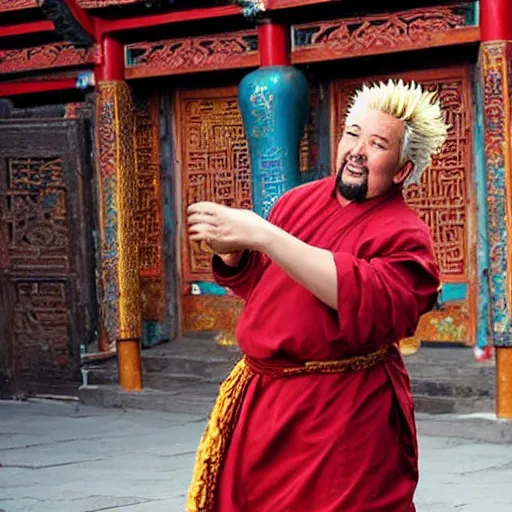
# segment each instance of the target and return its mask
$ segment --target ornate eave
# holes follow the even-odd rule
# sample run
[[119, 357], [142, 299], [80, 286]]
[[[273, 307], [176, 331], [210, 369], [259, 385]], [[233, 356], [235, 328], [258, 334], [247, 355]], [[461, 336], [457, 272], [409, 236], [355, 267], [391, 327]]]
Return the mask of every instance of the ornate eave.
[[[258, 42], [255, 29], [247, 26], [242, 17], [242, 9], [253, 9], [244, 13], [253, 17], [273, 17], [273, 12], [313, 4], [330, 4], [327, 15], [323, 10], [319, 21], [305, 21], [311, 11], [296, 10], [291, 22], [290, 35], [292, 41], [291, 58], [294, 65], [414, 50], [479, 43], [480, 34], [473, 2], [468, 1], [446, 2], [439, 6], [397, 10], [357, 16], [335, 9], [333, 0], [268, 0], [264, 3], [228, 0], [222, 5], [213, 1], [207, 4], [178, 0], [174, 8], [138, 15], [126, 16], [125, 9], [119, 9], [117, 17], [102, 16], [86, 11], [80, 7], [86, 0], [38, 0], [40, 7], [31, 14], [32, 22], [6, 25], [9, 31], [0, 36], [8, 43], [0, 51], [0, 72], [6, 80], [64, 70], [89, 71], [102, 60], [100, 43], [106, 35], [121, 40], [128, 35], [131, 40], [125, 46], [125, 79], [133, 79], [257, 67], [259, 60]], [[199, 20], [204, 34], [190, 33], [186, 27], [194, 27]], [[18, 5], [33, 6], [34, 2], [27, 0], [12, 0]], [[230, 31], [215, 29], [223, 19], [222, 27], [231, 27]], [[7, 5], [7, 0], [0, 0], [0, 6]], [[175, 37], [163, 37], [167, 33], [173, 33]], [[26, 46], [33, 36], [32, 47]], [[131, 0], [121, 0], [126, 3], [138, 3]], [[43, 20], [43, 11], [49, 19]], [[97, 0], [107, 4], [110, 0]]]

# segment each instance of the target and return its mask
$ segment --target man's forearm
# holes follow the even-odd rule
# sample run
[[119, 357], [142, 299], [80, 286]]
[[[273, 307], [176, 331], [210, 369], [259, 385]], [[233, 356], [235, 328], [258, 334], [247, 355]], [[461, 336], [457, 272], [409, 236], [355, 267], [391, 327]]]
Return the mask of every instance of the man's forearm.
[[333, 256], [330, 251], [318, 248], [307, 244], [274, 225], [268, 224], [263, 243], [259, 249], [266, 254], [293, 279], [303, 286], [323, 302], [332, 308], [337, 309], [337, 272]]

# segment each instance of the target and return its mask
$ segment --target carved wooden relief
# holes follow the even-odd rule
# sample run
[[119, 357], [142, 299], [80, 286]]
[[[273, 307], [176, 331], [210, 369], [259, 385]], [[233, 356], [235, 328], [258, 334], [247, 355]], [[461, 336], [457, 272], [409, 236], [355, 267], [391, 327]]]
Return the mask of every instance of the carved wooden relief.
[[141, 282], [142, 321], [150, 320], [164, 322], [166, 314], [166, 301], [167, 297], [164, 277], [162, 195], [160, 169], [160, 141], [159, 98], [158, 94], [146, 94], [139, 92], [136, 96], [135, 134], [136, 158], [137, 204], [135, 214], [136, 234], [139, 245], [139, 262]]
[[38, 7], [38, 0], [0, 0], [0, 12], [19, 10], [30, 8], [34, 8]]
[[159, 115], [158, 96], [148, 98], [142, 98], [137, 102], [136, 119], [136, 166], [138, 197], [138, 202], [135, 217], [137, 228], [137, 237], [139, 244], [139, 259], [141, 276], [161, 276], [163, 269], [162, 253], [163, 235], [160, 176], [159, 123]]
[[369, 14], [362, 16], [294, 25], [293, 30], [293, 38], [294, 44], [292, 62], [296, 63], [319, 60], [326, 60], [422, 48], [479, 40], [478, 28], [474, 27], [476, 23], [475, 6], [471, 3], [459, 3], [454, 5], [412, 9], [382, 14]]
[[94, 63], [96, 48], [76, 48], [70, 43], [61, 42], [63, 43], [55, 43], [34, 47], [19, 49], [12, 49], [0, 50], [0, 74], [15, 73], [45, 69], [52, 69], [56, 68], [89, 64]]
[[[417, 49], [466, 43], [477, 43], [480, 39], [476, 10], [474, 2], [460, 2], [454, 4], [348, 17], [332, 20], [297, 24], [292, 26], [292, 64], [298, 64]], [[164, 40], [132, 43], [126, 46], [126, 78], [134, 78], [191, 73], [213, 70], [256, 67], [260, 63], [256, 30], [243, 31]]]
[[425, 83], [428, 89], [438, 94], [448, 123], [451, 126], [447, 141], [444, 145], [441, 153], [433, 158], [433, 163], [424, 174], [419, 184], [409, 185], [406, 189], [405, 197], [408, 203], [414, 208], [429, 227], [434, 239], [437, 258], [444, 278], [455, 277], [466, 278], [469, 265], [467, 259], [467, 234], [469, 230], [467, 211], [469, 199], [468, 194], [468, 182], [471, 166], [471, 113], [464, 82], [462, 78]]
[[320, 93], [320, 89], [317, 84], [310, 84], [310, 110], [303, 137], [302, 137], [299, 149], [300, 157], [300, 171], [303, 173], [316, 169], [318, 164], [318, 137], [320, 129], [319, 124]]
[[52, 386], [67, 385], [79, 378], [79, 343], [87, 344], [93, 340], [96, 313], [93, 266], [94, 257], [90, 243], [90, 205], [85, 208], [85, 201], [91, 199], [89, 188], [91, 177], [85, 155], [91, 150], [81, 146], [86, 139], [83, 122], [75, 120], [56, 121], [16, 121], [0, 122], [0, 228], [5, 248], [2, 267], [8, 271], [1, 276], [0, 300], [3, 315], [10, 319], [0, 345], [0, 382], [5, 374], [22, 389], [28, 389], [34, 382]]
[[[182, 155], [182, 194], [184, 215], [188, 205], [200, 201], [211, 201], [239, 208], [252, 208], [251, 189], [251, 178], [248, 146], [238, 105], [236, 91], [233, 87], [210, 91], [187, 91], [179, 94], [179, 112], [178, 123]], [[211, 280], [210, 261], [212, 257], [184, 239], [184, 274], [185, 282]]]
[[130, 78], [177, 74], [214, 70], [230, 69], [242, 67], [258, 66], [257, 35], [256, 31], [252, 31], [234, 32], [226, 34], [217, 34], [209, 36], [191, 37], [153, 42], [132, 43], [126, 46], [127, 63], [126, 68], [126, 77]]
[[6, 208], [3, 219], [7, 227], [8, 258], [12, 269], [29, 269], [36, 268], [65, 270], [69, 268], [68, 254], [69, 248], [68, 216], [67, 207], [67, 192], [63, 179], [62, 159], [58, 157], [36, 158], [11, 158], [7, 160], [7, 186], [5, 194]]
[[73, 380], [74, 365], [71, 361], [69, 342], [70, 337], [68, 317], [69, 297], [66, 288], [65, 282], [48, 281], [44, 282], [22, 281], [15, 283], [15, 297], [12, 332], [12, 336], [15, 341], [13, 355], [13, 370], [17, 380], [26, 381], [46, 381], [52, 378], [67, 380]]
[[510, 41], [497, 41], [483, 43], [480, 50], [480, 67], [483, 96], [484, 120], [484, 146], [487, 188], [487, 199], [489, 259], [489, 282], [492, 325], [491, 331], [493, 345], [512, 347], [512, 323], [511, 319], [512, 297], [512, 255], [509, 248], [511, 243], [510, 192], [510, 150], [511, 146], [510, 127], [511, 120], [510, 97], [512, 66], [512, 45]]
[[[475, 272], [476, 257], [472, 223], [474, 214], [470, 195], [472, 175], [471, 103], [470, 78], [469, 70], [465, 69], [401, 74], [404, 80], [415, 80], [428, 89], [437, 92], [450, 127], [448, 138], [440, 154], [434, 157], [432, 165], [425, 170], [418, 184], [409, 184], [405, 190], [406, 200], [414, 209], [429, 227], [433, 238], [437, 259], [441, 269], [443, 283], [467, 283], [469, 291], [465, 300], [453, 307], [448, 305], [444, 310], [434, 312], [421, 321], [424, 338], [451, 341], [472, 341], [474, 336], [476, 291]], [[361, 85], [362, 80], [336, 82], [333, 88], [335, 105], [334, 131], [337, 141], [341, 135], [344, 117], [351, 95]], [[366, 77], [365, 81], [370, 82], [390, 77]]]

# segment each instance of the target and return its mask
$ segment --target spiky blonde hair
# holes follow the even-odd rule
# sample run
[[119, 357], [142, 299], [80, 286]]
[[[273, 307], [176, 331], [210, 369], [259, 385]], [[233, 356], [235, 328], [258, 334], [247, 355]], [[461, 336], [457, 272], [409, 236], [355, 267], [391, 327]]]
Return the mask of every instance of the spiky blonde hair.
[[439, 102], [434, 99], [436, 93], [424, 91], [420, 85], [412, 82], [406, 84], [402, 80], [396, 81], [390, 80], [386, 83], [380, 82], [369, 86], [365, 84], [362, 88], [355, 93], [347, 113], [347, 121], [354, 111], [363, 106], [383, 112], [403, 121], [405, 126], [404, 138], [401, 147], [400, 165], [410, 160], [414, 164], [414, 168], [408, 180], [409, 183], [418, 181], [423, 171], [431, 162], [432, 155], [438, 153], [446, 139], [448, 130]]

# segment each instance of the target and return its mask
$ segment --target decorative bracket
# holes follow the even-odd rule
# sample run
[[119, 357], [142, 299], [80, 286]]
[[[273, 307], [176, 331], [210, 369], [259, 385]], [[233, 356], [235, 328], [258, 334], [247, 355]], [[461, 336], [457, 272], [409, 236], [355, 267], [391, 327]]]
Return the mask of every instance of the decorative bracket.
[[263, 13], [267, 10], [264, 0], [233, 0], [233, 3], [241, 7], [244, 17], [251, 19], [256, 20], [262, 17]]
[[64, 0], [41, 0], [40, 7], [45, 16], [54, 23], [57, 32], [63, 39], [72, 43], [77, 47], [89, 47], [93, 45], [95, 41], [92, 35], [88, 33], [75, 17], [70, 7], [66, 4]]

